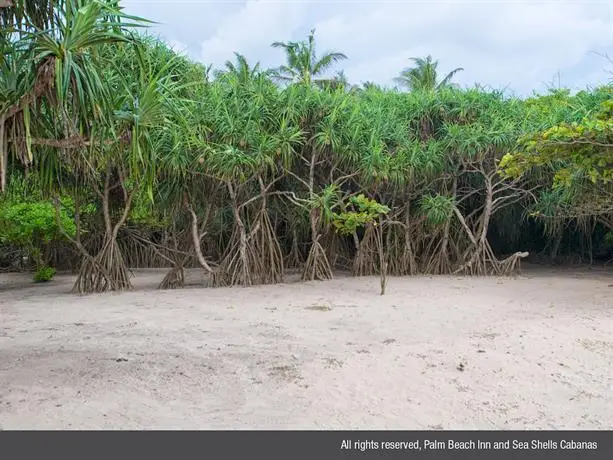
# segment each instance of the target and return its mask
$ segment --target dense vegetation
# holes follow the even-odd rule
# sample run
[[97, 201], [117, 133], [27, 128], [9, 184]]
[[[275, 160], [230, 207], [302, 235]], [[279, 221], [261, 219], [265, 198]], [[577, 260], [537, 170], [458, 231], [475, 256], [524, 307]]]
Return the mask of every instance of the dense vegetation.
[[239, 55], [211, 77], [209, 69], [174, 53], [166, 44], [134, 31], [146, 22], [123, 14], [116, 1], [64, 0], [56, 3], [19, 1], [1, 11], [0, 112], [0, 263], [7, 267], [27, 256], [44, 279], [50, 266], [77, 271], [75, 293], [130, 289], [129, 267], [169, 267], [161, 288], [182, 287], [185, 267], [197, 265], [210, 274], [211, 286], [246, 285], [282, 282], [286, 268], [300, 268], [304, 280], [332, 279], [335, 267], [349, 269], [357, 276], [375, 274], [389, 275], [438, 274], [509, 274], [529, 252], [558, 260], [574, 256], [583, 261], [612, 257], [613, 213], [611, 181], [613, 177], [612, 130], [613, 91], [607, 86], [574, 94], [561, 89], [525, 100], [480, 88], [459, 89], [450, 83], [457, 70], [440, 79], [432, 58], [414, 59], [414, 67], [399, 72], [403, 90], [389, 90], [370, 83], [352, 87], [342, 73], [326, 78], [332, 66], [348, 58], [341, 53], [317, 54], [314, 31], [304, 42], [275, 43], [287, 61], [277, 69], [264, 70]]

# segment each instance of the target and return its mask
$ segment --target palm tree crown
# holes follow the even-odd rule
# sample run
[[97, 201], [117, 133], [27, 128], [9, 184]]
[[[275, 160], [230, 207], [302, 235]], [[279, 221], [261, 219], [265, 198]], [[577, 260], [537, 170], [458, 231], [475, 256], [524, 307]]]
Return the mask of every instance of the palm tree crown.
[[438, 61], [432, 59], [432, 56], [429, 55], [425, 58], [410, 58], [416, 65], [413, 67], [404, 69], [395, 80], [398, 84], [412, 91], [433, 91], [438, 90], [444, 87], [452, 86], [450, 81], [457, 72], [465, 70], [462, 68], [457, 68], [449, 72], [439, 83], [437, 74]]
[[225, 74], [231, 74], [237, 77], [239, 83], [245, 84], [262, 73], [259, 61], [252, 68], [245, 56], [235, 51], [235, 62], [230, 61], [226, 61], [225, 66], [225, 70], [220, 70], [215, 73], [218, 78]]
[[320, 75], [330, 68], [335, 63], [347, 59], [347, 56], [339, 52], [330, 52], [326, 53], [320, 57], [317, 56], [315, 46], [315, 30], [311, 30], [307, 40], [298, 42], [274, 42], [271, 47], [281, 48], [285, 51], [287, 63], [274, 71], [274, 76], [279, 80], [287, 82], [302, 83], [308, 85], [322, 80], [313, 78]]

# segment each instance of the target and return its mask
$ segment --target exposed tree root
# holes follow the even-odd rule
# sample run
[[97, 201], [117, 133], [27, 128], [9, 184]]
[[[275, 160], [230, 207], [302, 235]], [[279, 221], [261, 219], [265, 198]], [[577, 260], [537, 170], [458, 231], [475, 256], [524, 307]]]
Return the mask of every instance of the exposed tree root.
[[337, 263], [339, 257], [341, 249], [342, 251], [339, 236], [330, 228], [325, 236], [325, 239], [322, 245], [325, 248], [327, 260], [328, 260], [331, 267], [335, 267]]
[[414, 245], [409, 231], [407, 230], [401, 233], [395, 229], [390, 229], [387, 234], [388, 262], [389, 273], [396, 276], [412, 276], [418, 274], [418, 264], [416, 258]]
[[502, 260], [498, 260], [494, 254], [488, 242], [484, 241], [479, 247], [479, 249], [474, 251], [469, 260], [453, 272], [455, 274], [465, 274], [475, 276], [488, 276], [492, 275], [503, 276], [507, 276], [515, 273], [519, 268], [521, 260], [530, 254], [527, 252], [517, 252], [510, 256]]
[[183, 265], [178, 264], [172, 268], [166, 275], [158, 287], [158, 289], [164, 290], [167, 289], [177, 289], [185, 287], [185, 274]]
[[301, 267], [304, 263], [304, 258], [300, 250], [299, 245], [297, 234], [295, 228], [292, 231], [292, 239], [291, 248], [289, 253], [286, 258], [285, 262], [285, 266], [289, 268], [296, 268]]
[[447, 274], [452, 272], [452, 261], [449, 254], [449, 239], [444, 237], [442, 238], [438, 237], [433, 241], [435, 242], [433, 250], [426, 252], [429, 256], [421, 271], [426, 274], [433, 275]]
[[[157, 258], [165, 263], [165, 266], [170, 266], [171, 268], [158, 287], [158, 289], [176, 289], [184, 287], [185, 281], [184, 269], [189, 260], [192, 258], [192, 253], [179, 250], [178, 240], [182, 239], [182, 233], [180, 232], [169, 238], [165, 238], [164, 245], [157, 244], [142, 235], [137, 231], [128, 229], [126, 233], [130, 235], [130, 241], [136, 246], [140, 246], [145, 248], [152, 253]], [[168, 247], [169, 239], [172, 239], [174, 248]]]
[[251, 239], [254, 246], [254, 253], [258, 255], [262, 266], [258, 278], [259, 284], [273, 284], [282, 282], [284, 277], [284, 269], [282, 252], [278, 240], [266, 209], [264, 209], [260, 212], [256, 225], [257, 230], [255, 234]]
[[499, 261], [503, 274], [517, 274], [521, 267], [521, 260], [529, 256], [529, 252], [517, 252], [512, 255], [500, 261]]
[[319, 242], [320, 234], [312, 244], [309, 253], [302, 276], [302, 280], [307, 281], [320, 280], [320, 281], [333, 279], [333, 273], [327, 258], [326, 252]]
[[169, 260], [158, 251], [150, 240], [151, 236], [136, 236], [135, 231], [123, 231], [118, 240], [118, 244], [121, 250], [126, 265], [134, 269], [143, 268], [166, 268], [172, 265]]
[[100, 252], [93, 258], [85, 257], [73, 288], [73, 293], [98, 293], [110, 291], [119, 291], [132, 289], [129, 271], [126, 266], [120, 249], [115, 239], [108, 239]]
[[396, 220], [393, 218], [388, 219], [384, 222], [386, 230], [386, 257], [389, 273], [396, 276], [411, 276], [415, 275], [419, 272], [418, 253], [418, 249], [422, 238], [421, 225], [423, 221], [423, 217], [419, 218], [412, 218], [410, 211], [410, 199], [403, 203], [400, 213], [397, 217], [402, 220]]
[[257, 284], [268, 284], [282, 282], [284, 274], [284, 270], [282, 252], [276, 235], [268, 214], [266, 196], [267, 190], [264, 186], [263, 181], [259, 178], [261, 205], [248, 233], [241, 211], [247, 204], [237, 204], [237, 196], [232, 185], [228, 183], [227, 186], [233, 202], [233, 210], [235, 226], [230, 242], [229, 249], [225, 254], [217, 270], [212, 273], [211, 283], [214, 287], [239, 285], [246, 286]]
[[302, 280], [307, 281], [319, 280], [321, 281], [333, 279], [333, 272], [325, 250], [320, 242], [323, 235], [319, 231], [321, 220], [321, 211], [317, 208], [312, 208], [309, 216], [310, 222], [312, 243], [309, 252], [302, 276]]
[[257, 283], [257, 274], [263, 270], [263, 265], [262, 261], [258, 256], [252, 243], [247, 240], [247, 235], [237, 229], [234, 233], [231, 239], [228, 251], [217, 268], [212, 274], [210, 282], [212, 287], [238, 286], [247, 287]]
[[355, 276], [370, 276], [378, 273], [379, 271], [377, 256], [377, 244], [375, 232], [372, 226], [367, 226], [364, 233], [362, 240], [357, 243], [357, 235], [354, 235], [354, 240], [357, 246], [356, 255], [353, 262], [352, 273]]
[[158, 287], [158, 289], [164, 290], [165, 289], [177, 289], [185, 287], [185, 266], [191, 257], [190, 253], [180, 255], [178, 249], [177, 238], [173, 238], [174, 242], [175, 250], [171, 256], [173, 266], [165, 276]]

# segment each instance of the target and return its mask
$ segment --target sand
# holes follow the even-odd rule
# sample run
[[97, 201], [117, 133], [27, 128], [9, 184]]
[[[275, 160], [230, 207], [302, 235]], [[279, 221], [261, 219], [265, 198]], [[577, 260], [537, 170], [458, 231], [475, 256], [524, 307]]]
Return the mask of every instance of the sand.
[[[47, 285], [34, 285], [26, 275], [0, 274], [0, 429], [613, 429], [613, 277], [610, 272], [530, 269], [517, 279], [441, 277], [391, 278], [386, 296], [378, 296], [378, 279], [341, 277], [332, 281], [226, 289], [191, 288], [172, 291], [154, 290], [165, 272], [157, 270], [136, 272], [134, 292], [79, 297], [69, 294], [73, 277], [61, 275]], [[199, 272], [189, 273], [198, 282]]]

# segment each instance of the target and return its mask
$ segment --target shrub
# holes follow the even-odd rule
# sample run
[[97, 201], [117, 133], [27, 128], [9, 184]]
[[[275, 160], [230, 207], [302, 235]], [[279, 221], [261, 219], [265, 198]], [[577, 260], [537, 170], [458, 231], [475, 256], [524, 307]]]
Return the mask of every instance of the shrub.
[[56, 272], [55, 268], [50, 267], [46, 266], [38, 269], [34, 275], [33, 280], [38, 283], [50, 281], [54, 276]]
[[[47, 267], [45, 249], [50, 242], [62, 239], [63, 236], [57, 223], [56, 210], [50, 202], [21, 202], [19, 203], [3, 203], [0, 207], [0, 243], [13, 245], [25, 249], [36, 264], [37, 269]], [[60, 214], [61, 225], [68, 234], [73, 236], [76, 230], [74, 222], [65, 209], [61, 209]]]

